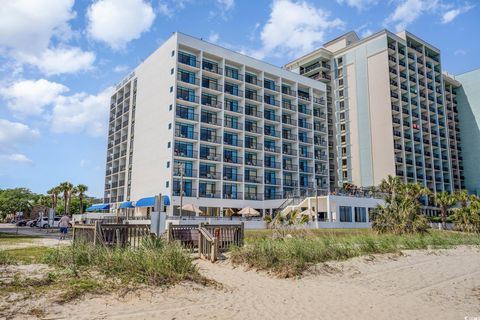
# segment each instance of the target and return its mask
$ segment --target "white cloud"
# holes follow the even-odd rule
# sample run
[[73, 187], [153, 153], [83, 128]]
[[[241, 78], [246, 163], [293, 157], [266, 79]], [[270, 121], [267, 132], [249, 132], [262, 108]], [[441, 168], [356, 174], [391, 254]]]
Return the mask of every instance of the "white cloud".
[[4, 158], [10, 161], [16, 162], [19, 163], [29, 164], [33, 163], [33, 161], [23, 154], [18, 153], [14, 153], [12, 154], [1, 156]]
[[57, 48], [44, 50], [40, 55], [18, 54], [19, 60], [28, 63], [37, 67], [46, 75], [56, 75], [66, 73], [75, 73], [80, 71], [89, 70], [92, 66], [95, 59], [95, 54], [92, 52], [87, 52], [83, 51], [79, 48], [73, 47], [68, 48]]
[[29, 142], [34, 139], [40, 136], [40, 134], [38, 130], [30, 128], [30, 127], [22, 123], [17, 122], [13, 122], [5, 119], [0, 119], [0, 150], [7, 150], [14, 147], [20, 143]]
[[472, 9], [475, 6], [469, 5], [464, 5], [464, 6], [457, 8], [449, 10], [443, 13], [442, 18], [442, 23], [445, 24], [452, 22], [457, 16], [463, 13], [465, 13]]
[[113, 71], [117, 73], [123, 73], [129, 70], [129, 67], [126, 65], [118, 65], [114, 67]]
[[149, 30], [155, 18], [155, 14], [151, 5], [143, 0], [98, 0], [91, 5], [88, 9], [87, 15], [88, 21], [88, 32], [93, 39], [106, 43], [114, 49], [122, 49], [130, 41], [139, 38], [142, 33]]
[[49, 48], [53, 38], [62, 43], [73, 37], [73, 33], [68, 22], [76, 16], [73, 10], [74, 0], [16, 0], [14, 1], [6, 1], [0, 8], [0, 49], [5, 52], [2, 54], [9, 57], [16, 62], [9, 64], [17, 69], [24, 64], [30, 64], [40, 69], [43, 73], [50, 75], [75, 72], [89, 69], [94, 62], [95, 56], [92, 52], [85, 52], [76, 47], [63, 47]]
[[364, 38], [369, 36], [373, 34], [373, 31], [372, 30], [367, 28], [368, 29], [363, 30], [361, 33], [361, 38]]
[[439, 7], [441, 3], [437, 0], [403, 0], [398, 4], [393, 13], [386, 18], [384, 22], [385, 25], [394, 24], [396, 31], [401, 31], [406, 29], [406, 27], [412, 23], [423, 14], [426, 12], [431, 12], [436, 11]]
[[8, 48], [20, 50], [29, 53], [38, 53], [44, 50], [50, 44], [50, 39], [54, 36], [64, 38], [69, 36], [70, 30], [68, 23], [75, 15], [73, 8], [74, 0], [14, 0], [12, 1], [3, 1], [0, 10], [0, 45]]
[[174, 13], [174, 10], [166, 3], [160, 2], [159, 6], [158, 7], [158, 12], [161, 14], [166, 16], [170, 18], [173, 17]]
[[83, 132], [92, 136], [102, 136], [106, 131], [106, 127], [109, 109], [109, 102], [113, 89], [109, 88], [96, 95], [91, 95], [84, 93], [80, 93], [70, 96], [59, 96], [56, 100], [52, 113], [52, 131], [58, 133], [78, 133]]
[[359, 10], [363, 10], [375, 5], [378, 3], [378, 0], [337, 0], [337, 3], [341, 5], [345, 4], [351, 7], [353, 7]]
[[209, 42], [213, 43], [217, 43], [219, 39], [219, 34], [216, 32], [211, 32], [208, 38], [207, 39]]
[[22, 116], [29, 115], [39, 115], [43, 113], [45, 107], [55, 102], [59, 94], [69, 91], [67, 87], [61, 84], [43, 79], [35, 80], [25, 80], [14, 83], [8, 87], [0, 88], [0, 94], [7, 102], [7, 107], [16, 115]]
[[466, 51], [462, 49], [457, 49], [454, 53], [454, 55], [459, 56], [463, 56], [467, 54], [467, 51]]
[[211, 19], [215, 17], [216, 16], [220, 16], [223, 20], [227, 20], [229, 17], [230, 12], [234, 9], [235, 5], [235, 0], [215, 0], [215, 6], [217, 10], [211, 10], [209, 13]]
[[314, 47], [320, 45], [325, 39], [325, 34], [330, 30], [344, 27], [344, 22], [337, 18], [332, 20], [330, 12], [324, 10], [316, 7], [305, 1], [277, 0], [273, 2], [269, 20], [264, 26], [261, 32], [262, 48], [252, 54], [259, 59], [273, 54], [278, 56], [285, 54], [289, 56], [299, 56], [314, 49]]

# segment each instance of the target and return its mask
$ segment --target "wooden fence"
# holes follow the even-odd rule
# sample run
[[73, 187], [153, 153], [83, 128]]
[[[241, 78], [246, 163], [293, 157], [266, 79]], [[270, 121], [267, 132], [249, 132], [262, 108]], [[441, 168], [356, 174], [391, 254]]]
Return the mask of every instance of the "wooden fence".
[[203, 258], [214, 261], [217, 259], [219, 253], [227, 251], [231, 245], [243, 246], [244, 238], [244, 224], [222, 225], [217, 225], [203, 224], [197, 225], [193, 224], [189, 225], [174, 225], [170, 223], [167, 230], [167, 237], [168, 241], [178, 241], [184, 247], [192, 251], [192, 252], [197, 249], [201, 258]]
[[102, 224], [98, 222], [92, 225], [79, 225], [75, 224], [73, 227], [73, 243], [91, 243], [95, 245], [100, 245], [123, 247], [138, 248], [143, 240], [144, 239], [150, 236], [150, 225], [122, 224]]

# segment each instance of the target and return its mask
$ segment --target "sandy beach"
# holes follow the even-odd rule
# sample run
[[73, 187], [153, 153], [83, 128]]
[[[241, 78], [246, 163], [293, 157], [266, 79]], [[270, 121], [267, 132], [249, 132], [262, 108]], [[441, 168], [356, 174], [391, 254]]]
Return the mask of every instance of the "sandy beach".
[[[204, 275], [223, 284], [221, 289], [185, 283], [166, 290], [154, 289], [139, 290], [121, 297], [116, 294], [85, 297], [78, 301], [64, 305], [53, 304], [47, 307], [44, 316], [48, 319], [340, 319], [344, 318], [367, 319], [463, 319], [467, 316], [480, 316], [480, 252], [478, 248], [462, 247], [455, 249], [428, 251], [407, 251], [402, 255], [383, 255], [362, 257], [342, 262], [336, 262], [318, 266], [301, 279], [279, 279], [265, 273], [233, 267], [227, 262], [213, 263], [198, 261], [199, 268]], [[43, 301], [30, 302], [42, 308]]]

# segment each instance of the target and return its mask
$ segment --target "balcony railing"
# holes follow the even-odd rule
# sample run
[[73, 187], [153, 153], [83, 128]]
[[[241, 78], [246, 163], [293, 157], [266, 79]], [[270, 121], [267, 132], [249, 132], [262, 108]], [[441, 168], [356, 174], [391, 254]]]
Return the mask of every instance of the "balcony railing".
[[220, 172], [208, 172], [200, 170], [199, 178], [209, 179], [213, 179], [217, 180], [221, 179], [221, 175]]
[[198, 134], [197, 132], [189, 131], [183, 131], [179, 129], [176, 129], [175, 132], [175, 137], [183, 138], [187, 139], [198, 140]]

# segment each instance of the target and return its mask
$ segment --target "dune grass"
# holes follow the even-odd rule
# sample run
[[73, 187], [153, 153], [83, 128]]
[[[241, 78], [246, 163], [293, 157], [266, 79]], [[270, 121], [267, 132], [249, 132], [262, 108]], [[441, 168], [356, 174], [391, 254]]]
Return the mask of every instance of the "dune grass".
[[33, 239], [40, 238], [37, 236], [31, 236], [18, 234], [10, 233], [0, 232], [0, 246], [3, 245], [7, 245], [19, 243], [29, 243], [33, 241]]
[[58, 302], [66, 302], [82, 296], [86, 293], [102, 293], [107, 291], [135, 289], [142, 285], [163, 286], [171, 286], [183, 281], [191, 281], [207, 285], [212, 282], [200, 275], [192, 257], [176, 243], [167, 243], [159, 239], [145, 241], [140, 249], [96, 247], [89, 245], [76, 245], [51, 248], [36, 247], [8, 250], [0, 252], [0, 265], [14, 264], [45, 263], [51, 268], [41, 277], [32, 278], [28, 275], [13, 278], [7, 281], [0, 280], [0, 295], [13, 292], [27, 294], [42, 294], [48, 290], [56, 295]]
[[244, 264], [254, 269], [271, 271], [280, 277], [290, 277], [299, 276], [310, 267], [319, 263], [336, 260], [342, 260], [363, 255], [383, 253], [391, 253], [413, 249], [448, 248], [460, 245], [480, 245], [480, 239], [479, 235], [463, 233], [431, 231], [425, 234], [402, 235], [376, 234], [370, 231], [351, 233], [345, 232], [341, 235], [337, 233], [326, 234], [320, 233], [316, 236], [309, 234], [304, 237], [295, 237], [288, 239], [274, 239], [262, 238], [258, 239], [254, 234], [247, 235], [250, 239], [243, 248], [232, 248], [231, 259], [234, 264]]

